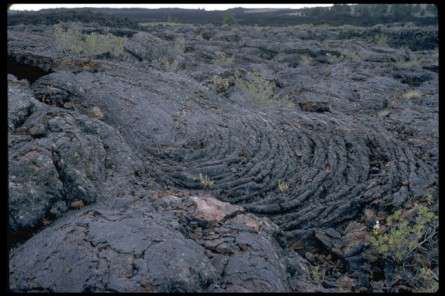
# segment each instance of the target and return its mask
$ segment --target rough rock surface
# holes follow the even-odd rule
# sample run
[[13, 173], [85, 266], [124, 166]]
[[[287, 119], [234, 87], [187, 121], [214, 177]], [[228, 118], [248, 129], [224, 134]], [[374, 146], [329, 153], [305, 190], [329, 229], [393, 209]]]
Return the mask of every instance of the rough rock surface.
[[[312, 31], [284, 28], [190, 26], [153, 26], [126, 38], [123, 56], [103, 58], [65, 55], [57, 49], [51, 26], [8, 26], [8, 74], [9, 230], [12, 237], [28, 230], [26, 239], [18, 238], [10, 257], [10, 287], [18, 291], [336, 291], [340, 284], [369, 291], [378, 281], [365, 254], [369, 246], [366, 236], [373, 226], [363, 222], [366, 211], [389, 213], [407, 203], [419, 200], [431, 191], [437, 200], [438, 118], [437, 49], [401, 49], [371, 42], [356, 30], [347, 36], [348, 28], [326, 30], [313, 27]], [[328, 257], [329, 264], [338, 266], [321, 280], [311, 270], [322, 258]], [[397, 43], [392, 28], [386, 32], [389, 44]], [[413, 28], [427, 34], [431, 29]]]
[[61, 216], [73, 201], [83, 201], [85, 205], [110, 196], [116, 197], [130, 194], [132, 180], [141, 168], [131, 150], [118, 132], [98, 119], [67, 110], [46, 105], [35, 99], [34, 95], [25, 81], [19, 81], [10, 76], [8, 82], [8, 98], [9, 108], [8, 129], [10, 133], [8, 138], [9, 154], [9, 228], [14, 230], [37, 227], [47, 215]]
[[[117, 199], [80, 210], [55, 223], [32, 238], [12, 252], [10, 264], [12, 289], [23, 291], [80, 292], [103, 291], [176, 292], [223, 291], [291, 291], [287, 270], [289, 262], [284, 251], [273, 237], [280, 229], [266, 218], [257, 218], [240, 207], [221, 202], [209, 196], [186, 196], [164, 195], [155, 197], [150, 203], [148, 199]], [[305, 274], [303, 269], [294, 272], [303, 282]], [[299, 257], [295, 259], [305, 269], [305, 260]]]

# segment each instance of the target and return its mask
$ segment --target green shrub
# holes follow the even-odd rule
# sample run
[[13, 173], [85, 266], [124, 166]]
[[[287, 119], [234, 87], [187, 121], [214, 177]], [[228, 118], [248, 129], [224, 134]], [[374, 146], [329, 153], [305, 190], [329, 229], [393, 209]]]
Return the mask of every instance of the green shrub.
[[287, 192], [289, 188], [289, 186], [287, 182], [280, 180], [278, 182], [278, 188], [280, 192]]
[[176, 71], [180, 69], [183, 61], [182, 55], [185, 51], [186, 46], [186, 42], [185, 38], [181, 37], [174, 40], [172, 45], [167, 46], [167, 48], [163, 48], [163, 55], [159, 57], [159, 64], [161, 68], [167, 71]]
[[[376, 251], [379, 256], [378, 260], [386, 265], [390, 265], [401, 281], [401, 283], [411, 288], [413, 292], [434, 292], [438, 290], [438, 277], [433, 270], [437, 264], [434, 259], [435, 254], [431, 259], [431, 252], [437, 245], [438, 216], [427, 207], [414, 202], [414, 204], [406, 209], [397, 210], [391, 215], [387, 217], [381, 227], [374, 227], [374, 231], [370, 234], [369, 239], [371, 250]], [[433, 197], [426, 195], [424, 201], [427, 205], [431, 205], [429, 200]]]
[[243, 78], [240, 72], [236, 70], [234, 77], [234, 85], [238, 88], [249, 97], [251, 98], [256, 105], [264, 107], [275, 105], [282, 105], [291, 108], [295, 107], [293, 102], [289, 98], [288, 96], [275, 96], [275, 92], [276, 86], [274, 82], [266, 79], [262, 77], [259, 73], [255, 72], [250, 72]]
[[138, 49], [137, 54], [144, 60], [148, 61], [156, 68], [165, 71], [178, 71], [183, 65], [183, 54], [185, 51], [186, 45], [186, 41], [184, 37], [176, 38], [171, 41], [167, 41], [146, 32], [139, 32], [132, 37], [132, 40], [140, 45], [141, 49]]
[[233, 25], [237, 23], [235, 19], [230, 13], [226, 12], [225, 14], [224, 12], [223, 19], [223, 24], [226, 25]]
[[225, 93], [233, 84], [233, 82], [228, 79], [222, 78], [220, 76], [214, 75], [211, 79], [210, 81], [211, 83], [214, 87], [217, 93]]
[[374, 41], [376, 45], [384, 47], [388, 46], [388, 37], [386, 35], [382, 34], [379, 34], [374, 36], [373, 41]]
[[416, 90], [410, 90], [402, 94], [401, 98], [403, 99], [410, 100], [415, 99], [419, 99], [421, 96], [420, 92]]
[[310, 273], [312, 280], [318, 283], [322, 282], [324, 280], [325, 276], [325, 270], [321, 269], [320, 270], [320, 266], [310, 266]]
[[200, 172], [199, 177], [200, 183], [203, 188], [212, 188], [214, 185], [214, 181], [210, 179], [207, 175], [202, 175]]
[[63, 52], [69, 54], [87, 56], [93, 56], [108, 53], [113, 56], [117, 57], [123, 55], [125, 38], [115, 36], [109, 33], [105, 34], [99, 34], [95, 33], [85, 34], [82, 33], [79, 26], [75, 24], [66, 25], [56, 24], [53, 28], [53, 34], [56, 47]]
[[254, 72], [250, 73], [250, 79], [241, 78], [241, 74], [237, 71], [235, 74], [235, 85], [245, 93], [249, 95], [260, 105], [269, 105], [270, 101], [274, 94], [274, 85], [270, 81], [266, 80], [259, 74]]
[[416, 210], [416, 214], [414, 222], [410, 222], [402, 216], [402, 210], [398, 210], [388, 217], [385, 224], [387, 229], [382, 233], [376, 229], [370, 237], [370, 245], [377, 250], [377, 252], [385, 257], [393, 260], [400, 264], [404, 263], [406, 259], [428, 239], [427, 234], [431, 232], [431, 228], [438, 219], [437, 215], [424, 206], [418, 206]]
[[433, 271], [431, 269], [422, 267], [416, 275], [416, 284], [417, 288], [413, 291], [415, 292], [424, 293], [433, 293], [437, 291], [438, 291], [439, 285], [437, 275], [435, 275]]

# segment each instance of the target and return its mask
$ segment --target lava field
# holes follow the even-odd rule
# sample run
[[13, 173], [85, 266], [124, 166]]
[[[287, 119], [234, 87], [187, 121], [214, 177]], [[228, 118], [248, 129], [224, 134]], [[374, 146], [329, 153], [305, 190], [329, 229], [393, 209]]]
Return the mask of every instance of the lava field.
[[[411, 291], [422, 288], [421, 276], [438, 274], [437, 221], [418, 222], [424, 210], [438, 214], [438, 43], [424, 41], [437, 38], [437, 27], [393, 24], [373, 27], [306, 25], [280, 27], [153, 24], [138, 28], [112, 27], [83, 23], [75, 24], [79, 34], [86, 36], [115, 36], [114, 53], [105, 51], [92, 55], [69, 47], [70, 23], [64, 23], [65, 35], [58, 34], [53, 24], [17, 24], [8, 26], [8, 115], [9, 221], [8, 230], [10, 290], [26, 292], [266, 292]], [[374, 237], [389, 235], [395, 226], [386, 219], [397, 212], [410, 227], [423, 226], [418, 242], [404, 258], [412, 267], [398, 268], [400, 256], [379, 250]]]

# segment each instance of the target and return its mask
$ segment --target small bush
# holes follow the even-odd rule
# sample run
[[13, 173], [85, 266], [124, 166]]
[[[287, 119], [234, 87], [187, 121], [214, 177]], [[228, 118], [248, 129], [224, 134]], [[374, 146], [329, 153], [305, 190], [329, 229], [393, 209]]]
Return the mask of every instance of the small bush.
[[283, 193], [283, 192], [287, 192], [289, 188], [289, 186], [287, 182], [280, 180], [278, 182], [278, 187], [279, 191]]
[[251, 98], [256, 105], [264, 107], [275, 105], [280, 105], [285, 106], [291, 108], [295, 107], [293, 102], [290, 100], [289, 96], [276, 96], [275, 94], [276, 86], [275, 82], [268, 80], [264, 78], [258, 72], [253, 72], [247, 73], [244, 78], [239, 71], [236, 71], [234, 75], [234, 85], [250, 98]]
[[391, 284], [387, 282], [387, 291], [391, 291], [399, 286], [405, 289], [410, 288], [412, 292], [435, 292], [438, 288], [438, 277], [437, 272], [438, 264], [435, 253], [438, 247], [438, 237], [437, 235], [439, 222], [438, 217], [433, 211], [428, 208], [433, 202], [433, 198], [431, 194], [427, 195], [413, 203], [409, 203], [407, 207], [396, 211], [385, 219], [381, 225], [377, 222], [369, 236], [370, 249], [374, 262], [378, 262], [379, 270], [384, 271], [384, 276], [396, 277], [400, 280]]
[[212, 188], [214, 185], [214, 181], [213, 181], [206, 175], [202, 175], [200, 172], [199, 176], [200, 184], [201, 184], [203, 188]]
[[372, 41], [374, 41], [376, 45], [384, 47], [388, 46], [388, 39], [386, 35], [382, 34], [377, 34], [379, 35], [375, 35], [373, 39], [375, 39]]
[[229, 65], [233, 64], [234, 60], [234, 57], [229, 55], [221, 51], [216, 53], [216, 57], [214, 61], [215, 64], [218, 65]]
[[223, 19], [223, 24], [226, 25], [235, 25], [237, 23], [235, 19], [230, 13], [226, 12], [225, 14], [224, 12]]
[[214, 75], [211, 80], [211, 84], [214, 86], [217, 93], [225, 93], [233, 84], [233, 82], [228, 79], [222, 78], [216, 75]]
[[186, 42], [185, 38], [181, 37], [182, 38], [177, 38], [173, 41], [173, 45], [172, 46], [168, 46], [168, 50], [164, 48], [164, 53], [166, 53], [164, 57], [160, 58], [160, 62], [161, 68], [167, 71], [175, 71], [179, 70], [182, 66], [183, 63], [183, 59], [182, 54], [184, 54], [186, 46]]
[[362, 60], [362, 59], [359, 54], [355, 51], [351, 50], [348, 50], [342, 53], [342, 57], [347, 60], [353, 61], [354, 62], [358, 62]]
[[323, 281], [325, 277], [325, 271], [319, 268], [321, 267], [317, 266], [311, 266], [310, 268], [310, 272], [312, 280], [313, 280], [318, 283]]
[[299, 60], [299, 64], [307, 66], [312, 64], [312, 58], [308, 55], [304, 54], [300, 56]]
[[53, 28], [53, 34], [56, 46], [60, 50], [65, 53], [69, 54], [87, 56], [93, 56], [108, 53], [112, 56], [117, 57], [123, 55], [125, 38], [115, 36], [109, 33], [105, 34], [99, 34], [95, 33], [85, 34], [82, 33], [79, 26], [75, 24], [71, 24], [67, 26], [60, 24], [56, 24]]
[[254, 72], [250, 73], [250, 79], [243, 79], [238, 71], [235, 74], [235, 85], [239, 88], [244, 92], [250, 95], [258, 104], [263, 105], [269, 105], [272, 98], [274, 94], [274, 85], [269, 81], [265, 79], [259, 74]]
[[438, 278], [431, 269], [422, 267], [419, 271], [416, 276], [416, 284], [417, 288], [413, 291], [415, 292], [422, 293], [432, 293], [437, 292], [439, 287]]
[[175, 39], [171, 41], [167, 41], [146, 32], [139, 32], [132, 37], [132, 39], [137, 45], [136, 53], [144, 60], [149, 61], [155, 68], [167, 71], [176, 71], [183, 67], [183, 56], [186, 46], [186, 41], [183, 37]]
[[410, 222], [402, 216], [402, 211], [398, 210], [388, 217], [385, 224], [387, 228], [382, 234], [377, 228], [370, 237], [370, 243], [372, 247], [376, 249], [378, 253], [387, 258], [391, 259], [400, 264], [403, 264], [413, 252], [421, 246], [429, 238], [433, 224], [438, 221], [438, 217], [425, 206], [418, 206], [416, 216], [414, 222]]
[[403, 100], [404, 99], [409, 100], [416, 99], [420, 98], [421, 94], [416, 90], [411, 90], [406, 92], [402, 95]]

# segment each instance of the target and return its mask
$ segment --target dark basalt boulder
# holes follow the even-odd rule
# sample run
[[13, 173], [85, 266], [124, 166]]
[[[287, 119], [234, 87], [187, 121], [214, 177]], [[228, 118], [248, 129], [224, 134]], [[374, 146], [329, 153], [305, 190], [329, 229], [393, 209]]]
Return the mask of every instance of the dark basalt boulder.
[[10, 253], [10, 288], [16, 292], [48, 291], [53, 292], [93, 292], [98, 291], [121, 292], [195, 292], [242, 291], [246, 292], [271, 291], [290, 291], [287, 271], [287, 262], [299, 262], [299, 267], [294, 267], [293, 275], [303, 280], [308, 277], [304, 259], [295, 257], [290, 261], [273, 236], [279, 228], [267, 219], [254, 217], [240, 207], [221, 202], [210, 196], [179, 196], [161, 194], [153, 197], [156, 211], [148, 200], [120, 199], [82, 209], [59, 220]]
[[67, 209], [72, 201], [80, 200], [87, 204], [102, 198], [128, 194], [135, 172], [141, 169], [132, 151], [123, 141], [123, 136], [91, 114], [90, 117], [41, 103], [35, 99], [27, 84], [10, 77], [8, 90], [9, 116], [8, 128], [10, 132], [8, 140], [9, 158], [9, 227], [12, 231], [36, 226], [41, 224], [43, 218], [52, 213], [61, 214], [59, 209]]

